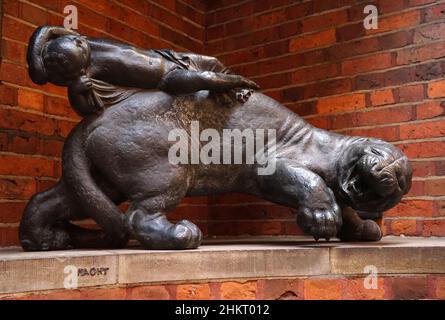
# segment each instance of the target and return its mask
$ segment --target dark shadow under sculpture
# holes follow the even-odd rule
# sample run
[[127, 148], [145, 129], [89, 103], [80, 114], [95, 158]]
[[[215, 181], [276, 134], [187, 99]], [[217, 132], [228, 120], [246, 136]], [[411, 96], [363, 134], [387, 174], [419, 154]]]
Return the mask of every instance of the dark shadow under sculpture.
[[[148, 249], [183, 249], [199, 247], [202, 233], [194, 223], [184, 220], [172, 225], [165, 214], [179, 204], [184, 197], [232, 192], [251, 194], [296, 209], [298, 223], [304, 231], [317, 239], [338, 237], [350, 241], [377, 241], [383, 236], [376, 220], [387, 210], [397, 204], [410, 188], [412, 171], [407, 158], [401, 151], [390, 144], [377, 139], [345, 136], [313, 127], [297, 115], [274, 100], [253, 90], [256, 86], [253, 82], [236, 75], [232, 75], [214, 58], [165, 50], [140, 50], [121, 44], [85, 38], [77, 44], [79, 36], [72, 32], [58, 27], [44, 27], [37, 30], [30, 42], [28, 57], [31, 78], [37, 83], [49, 81], [69, 87], [72, 107], [85, 117], [71, 132], [64, 145], [62, 163], [63, 173], [59, 182], [53, 187], [32, 197], [25, 210], [20, 227], [20, 240], [24, 250], [51, 250], [73, 248], [122, 248], [132, 236]], [[223, 137], [223, 129], [253, 130], [256, 139], [260, 137], [257, 129], [274, 130], [276, 138], [266, 142], [266, 150], [273, 144], [276, 152], [266, 152], [266, 160], [274, 162], [275, 169], [272, 174], [258, 175], [265, 162], [245, 164], [173, 164], [168, 154], [175, 142], [168, 139], [169, 133], [179, 128], [189, 133], [194, 121], [198, 121], [200, 130], [213, 129]], [[56, 59], [45, 55], [55, 55], [59, 50], [68, 56], [72, 45], [69, 40], [81, 49], [67, 61], [74, 61], [78, 54], [90, 50], [91, 54], [79, 60], [80, 70], [65, 72], [61, 81], [57, 70], [65, 59], [63, 55]], [[102, 230], [87, 230], [69, 222], [90, 217], [97, 222]], [[144, 61], [150, 63], [153, 55], [162, 64], [177, 63], [179, 67], [155, 71], [144, 65]], [[130, 204], [127, 214], [122, 214], [117, 205], [128, 200]], [[139, 62], [125, 60], [127, 55], [135, 55], [140, 54]], [[192, 60], [200, 61], [201, 67], [190, 67]], [[246, 154], [246, 144], [242, 144], [241, 153]], [[149, 73], [159, 74], [156, 82]], [[238, 146], [232, 145], [232, 156]], [[116, 60], [116, 66], [106, 59]], [[59, 38], [58, 44], [50, 43]]]

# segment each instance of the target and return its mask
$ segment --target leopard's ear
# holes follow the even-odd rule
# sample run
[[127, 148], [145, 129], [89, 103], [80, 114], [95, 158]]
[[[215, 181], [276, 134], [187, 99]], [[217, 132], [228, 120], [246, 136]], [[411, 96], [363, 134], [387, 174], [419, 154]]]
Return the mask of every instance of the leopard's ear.
[[42, 57], [42, 52], [45, 45], [50, 41], [60, 36], [67, 35], [79, 35], [75, 32], [58, 26], [41, 26], [36, 29], [33, 33], [28, 43], [27, 59], [28, 67], [28, 72], [32, 81], [37, 84], [41, 85], [45, 84], [48, 80], [47, 73], [45, 69]]

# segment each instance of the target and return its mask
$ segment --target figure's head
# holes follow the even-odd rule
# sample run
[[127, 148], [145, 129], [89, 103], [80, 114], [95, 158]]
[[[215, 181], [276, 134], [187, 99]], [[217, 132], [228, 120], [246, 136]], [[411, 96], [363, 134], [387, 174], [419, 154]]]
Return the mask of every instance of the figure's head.
[[411, 186], [412, 173], [412, 169], [407, 158], [402, 151], [390, 144], [381, 140], [365, 138], [360, 138], [353, 142], [340, 157], [337, 167], [337, 173], [339, 177], [339, 185], [340, 195], [349, 206], [359, 211], [380, 212], [387, 210], [394, 206], [401, 200], [402, 196], [408, 192]]
[[90, 60], [90, 48], [88, 43], [84, 37], [76, 35], [64, 35], [48, 42], [43, 49], [42, 56], [43, 61], [48, 77], [51, 81], [61, 85], [64, 85], [67, 80], [80, 76], [85, 70], [89, 64]]

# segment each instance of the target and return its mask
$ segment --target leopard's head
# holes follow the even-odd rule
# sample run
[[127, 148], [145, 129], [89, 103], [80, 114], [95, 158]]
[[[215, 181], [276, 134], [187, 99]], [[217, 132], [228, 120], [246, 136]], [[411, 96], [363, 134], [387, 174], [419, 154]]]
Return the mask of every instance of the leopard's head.
[[409, 190], [411, 186], [412, 173], [412, 169], [408, 159], [401, 150], [386, 142], [380, 140], [367, 138], [358, 138], [344, 149], [337, 164], [338, 185], [339, 195], [344, 203], [356, 210], [368, 212], [382, 212], [391, 208], [396, 205]]

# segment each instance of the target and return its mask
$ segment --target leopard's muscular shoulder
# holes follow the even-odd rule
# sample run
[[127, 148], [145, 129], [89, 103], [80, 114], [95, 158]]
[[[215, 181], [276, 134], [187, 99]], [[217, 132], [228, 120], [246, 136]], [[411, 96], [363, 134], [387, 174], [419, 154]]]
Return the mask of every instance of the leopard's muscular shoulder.
[[[359, 216], [376, 218], [384, 211], [394, 206], [410, 188], [412, 171], [407, 158], [401, 151], [390, 144], [376, 139], [344, 136], [315, 128], [271, 98], [255, 92], [245, 104], [227, 108], [221, 107], [203, 91], [184, 97], [174, 97], [158, 91], [142, 91], [111, 107], [99, 116], [86, 119], [77, 126], [66, 142], [63, 157], [63, 176], [57, 186], [33, 197], [27, 207], [21, 226], [21, 245], [28, 250], [62, 249], [67, 247], [104, 246], [115, 247], [124, 246], [129, 236], [136, 238], [144, 247], [152, 249], [180, 249], [197, 247], [201, 240], [201, 232], [193, 223], [184, 220], [172, 225], [166, 218], [166, 213], [180, 203], [184, 196], [189, 196], [231, 192], [247, 193], [296, 209], [298, 223], [305, 232], [317, 238], [330, 238], [338, 236], [346, 240], [378, 240], [382, 236], [379, 227], [371, 220], [362, 221]], [[168, 157], [170, 148], [176, 143], [167, 137], [175, 129], [184, 129], [189, 135], [191, 127], [197, 123], [200, 130], [215, 129], [222, 138], [224, 129], [252, 130], [255, 137], [263, 130], [275, 133], [275, 152], [266, 153], [266, 162], [249, 164], [173, 164]], [[87, 216], [94, 218], [102, 228], [101, 232], [86, 231], [72, 225], [66, 221]], [[116, 205], [125, 200], [130, 200], [130, 207], [125, 215], [121, 214]], [[271, 174], [257, 174], [268, 165], [272, 166]], [[247, 153], [243, 144], [242, 154]]]

